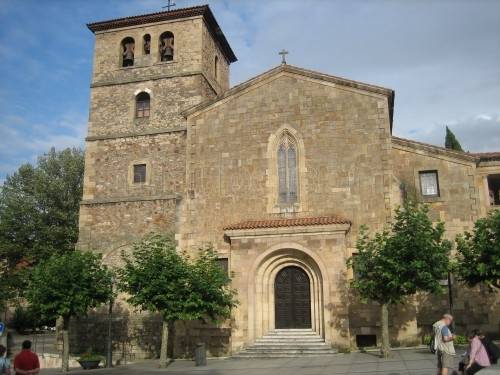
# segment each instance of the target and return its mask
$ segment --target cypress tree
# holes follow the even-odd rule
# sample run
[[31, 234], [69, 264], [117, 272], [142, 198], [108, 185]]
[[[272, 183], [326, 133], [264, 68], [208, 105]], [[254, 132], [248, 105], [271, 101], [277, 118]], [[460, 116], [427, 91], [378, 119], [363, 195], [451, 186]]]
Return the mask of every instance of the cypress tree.
[[463, 151], [463, 150], [459, 142], [453, 132], [446, 125], [446, 128], [445, 147], [448, 149], [459, 151]]

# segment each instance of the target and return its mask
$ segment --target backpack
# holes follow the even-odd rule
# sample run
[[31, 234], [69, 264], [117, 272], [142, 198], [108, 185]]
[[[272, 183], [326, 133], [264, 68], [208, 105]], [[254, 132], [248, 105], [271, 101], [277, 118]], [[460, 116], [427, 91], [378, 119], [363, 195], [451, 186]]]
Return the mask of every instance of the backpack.
[[433, 354], [437, 353], [436, 352], [435, 340], [435, 336], [433, 335], [431, 338], [430, 342], [429, 343], [429, 351]]
[[500, 357], [500, 348], [490, 339], [486, 337], [485, 337], [480, 340], [485, 348], [491, 363], [495, 365]]

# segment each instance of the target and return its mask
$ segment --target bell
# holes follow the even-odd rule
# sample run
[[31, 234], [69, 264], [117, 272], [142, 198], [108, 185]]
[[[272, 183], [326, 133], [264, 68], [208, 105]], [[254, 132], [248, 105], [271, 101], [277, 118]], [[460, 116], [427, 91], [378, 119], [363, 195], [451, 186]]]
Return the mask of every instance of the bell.
[[165, 48], [163, 56], [165, 60], [172, 60], [173, 58], [173, 49], [174, 48], [166, 46]]

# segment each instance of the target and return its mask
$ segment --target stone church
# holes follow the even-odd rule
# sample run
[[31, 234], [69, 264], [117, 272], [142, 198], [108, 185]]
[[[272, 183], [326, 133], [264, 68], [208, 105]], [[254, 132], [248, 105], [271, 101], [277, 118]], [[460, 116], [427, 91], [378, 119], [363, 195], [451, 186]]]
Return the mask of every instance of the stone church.
[[[315, 341], [317, 350], [327, 352], [377, 344], [379, 340], [379, 307], [360, 303], [347, 288], [351, 274], [345, 261], [356, 252], [355, 245], [361, 224], [373, 231], [381, 230], [389, 221], [405, 193], [410, 191], [430, 205], [432, 218], [445, 221], [449, 239], [472, 227], [473, 222], [500, 203], [500, 153], [468, 154], [393, 136], [394, 90], [288, 65], [284, 63], [232, 88], [229, 84], [230, 64], [238, 61], [208, 5], [92, 23], [87, 26], [96, 35], [85, 163], [84, 192], [81, 205], [79, 248], [100, 251], [106, 264], [120, 265], [120, 254], [149, 231], [174, 232], [180, 248], [192, 251], [209, 242], [217, 249], [221, 265], [230, 272], [239, 303], [231, 320], [216, 328], [196, 322], [176, 326], [175, 356], [182, 356], [198, 341], [207, 342], [210, 356], [258, 352], [255, 345], [291, 337], [297, 342]], [[392, 345], [412, 345], [420, 343], [430, 324], [449, 308], [448, 293], [438, 296], [419, 296], [389, 313]], [[497, 334], [500, 326], [499, 298], [480, 287], [470, 290], [454, 283], [451, 287], [458, 329], [476, 327]], [[114, 338], [117, 348], [132, 357], [150, 356], [158, 342], [159, 322], [155, 317], [138, 314], [122, 303], [115, 307], [122, 315], [119, 336]], [[98, 314], [81, 321], [84, 333], [98, 330]]]

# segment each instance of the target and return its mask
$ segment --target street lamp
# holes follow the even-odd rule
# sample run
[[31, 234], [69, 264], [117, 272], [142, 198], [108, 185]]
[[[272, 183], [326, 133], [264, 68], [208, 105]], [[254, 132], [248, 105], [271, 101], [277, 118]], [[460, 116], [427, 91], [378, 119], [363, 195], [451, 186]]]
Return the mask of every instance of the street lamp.
[[111, 369], [112, 365], [112, 350], [113, 352], [112, 343], [112, 325], [113, 315], [114, 293], [114, 286], [116, 281], [114, 276], [112, 276], [111, 283], [111, 297], [109, 302], [108, 317], [108, 327], [107, 344], [106, 367]]

